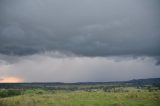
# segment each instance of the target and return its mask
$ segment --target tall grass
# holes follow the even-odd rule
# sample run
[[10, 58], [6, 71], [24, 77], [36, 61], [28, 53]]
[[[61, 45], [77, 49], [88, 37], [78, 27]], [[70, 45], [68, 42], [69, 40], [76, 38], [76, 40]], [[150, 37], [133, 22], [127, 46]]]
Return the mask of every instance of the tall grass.
[[0, 98], [0, 106], [160, 106], [160, 91], [156, 91], [150, 92], [147, 90], [143, 90], [139, 91], [139, 89], [129, 88], [128, 87], [128, 92], [122, 92], [118, 90], [119, 91], [113, 92], [115, 91], [107, 92], [102, 91], [104, 90], [90, 91], [91, 92], [85, 91], [53, 91], [55, 92], [50, 91], [46, 91], [38, 89], [32, 90], [28, 90], [22, 95], [10, 97], [2, 98]]

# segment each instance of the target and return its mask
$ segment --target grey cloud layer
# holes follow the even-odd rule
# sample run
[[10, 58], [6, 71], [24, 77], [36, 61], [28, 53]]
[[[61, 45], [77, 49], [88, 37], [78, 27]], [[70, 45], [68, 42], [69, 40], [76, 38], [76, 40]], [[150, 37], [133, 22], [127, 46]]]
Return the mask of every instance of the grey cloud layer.
[[156, 56], [160, 57], [160, 14], [159, 10], [160, 4], [159, 0], [120, 0], [100, 0], [102, 1], [94, 0], [83, 0], [79, 1], [71, 0], [26, 0], [27, 1], [16, 0], [12, 1], [8, 0], [1, 0], [0, 3], [0, 53], [8, 55], [27, 55], [47, 51], [52, 51], [69, 52], [77, 55], [88, 56], [104, 56], [117, 55]]

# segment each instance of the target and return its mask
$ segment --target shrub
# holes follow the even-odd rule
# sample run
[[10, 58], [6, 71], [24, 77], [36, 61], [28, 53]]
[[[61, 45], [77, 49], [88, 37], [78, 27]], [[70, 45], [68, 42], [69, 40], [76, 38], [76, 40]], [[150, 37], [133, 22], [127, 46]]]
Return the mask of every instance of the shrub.
[[8, 90], [8, 96], [10, 96], [21, 95], [21, 91], [19, 90]]
[[0, 97], [7, 97], [19, 95], [21, 94], [21, 91], [19, 90], [13, 90], [9, 89], [11, 90], [4, 89], [2, 90], [0, 90]]
[[4, 89], [2, 90], [0, 90], [0, 97], [7, 97], [8, 95], [8, 91]]

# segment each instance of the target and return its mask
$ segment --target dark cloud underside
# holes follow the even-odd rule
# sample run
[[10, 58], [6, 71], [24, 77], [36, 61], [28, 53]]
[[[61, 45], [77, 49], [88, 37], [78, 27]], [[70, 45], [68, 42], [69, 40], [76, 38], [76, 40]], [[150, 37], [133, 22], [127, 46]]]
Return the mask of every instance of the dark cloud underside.
[[28, 55], [42, 52], [47, 51], [58, 51], [66, 53], [72, 53], [77, 55], [88, 56], [100, 56], [123, 55], [150, 56], [160, 56], [160, 14], [160, 4], [159, 0], [99, 0], [82, 0], [78, 1], [72, 0], [28, 0], [24, 1], [20, 0], [1, 0], [0, 3], [0, 53], [8, 55]]

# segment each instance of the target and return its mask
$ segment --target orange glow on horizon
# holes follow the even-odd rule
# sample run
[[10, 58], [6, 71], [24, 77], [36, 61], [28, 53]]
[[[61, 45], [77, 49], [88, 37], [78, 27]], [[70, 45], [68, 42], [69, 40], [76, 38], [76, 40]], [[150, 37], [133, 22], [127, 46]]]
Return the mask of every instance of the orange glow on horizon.
[[18, 83], [23, 81], [23, 80], [17, 77], [2, 77], [4, 78], [0, 78], [0, 83]]

